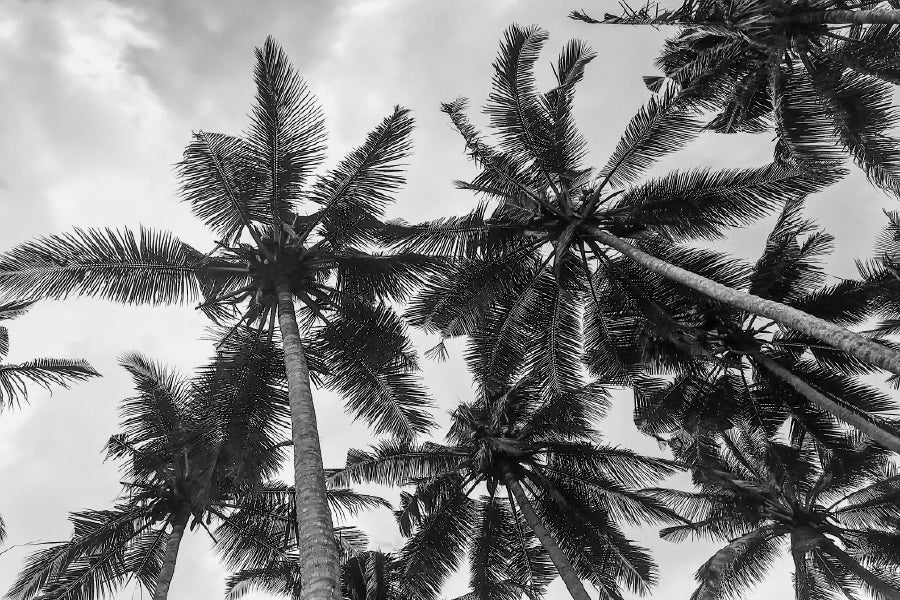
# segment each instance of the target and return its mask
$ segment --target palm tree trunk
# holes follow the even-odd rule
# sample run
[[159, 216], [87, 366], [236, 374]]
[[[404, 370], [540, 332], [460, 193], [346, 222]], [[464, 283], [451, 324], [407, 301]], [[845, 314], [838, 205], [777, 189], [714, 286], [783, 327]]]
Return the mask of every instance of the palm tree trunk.
[[173, 528], [166, 542], [161, 567], [155, 588], [153, 593], [152, 600], [166, 600], [174, 573], [181, 541], [183, 537], [190, 515], [190, 511], [186, 509], [177, 513], [174, 517], [172, 524]]
[[280, 281], [277, 285], [278, 313], [288, 385], [294, 455], [295, 500], [298, 531], [299, 562], [302, 583], [301, 600], [340, 600], [340, 568], [331, 515], [327, 502], [325, 478], [314, 404], [312, 397], [308, 366], [302, 344], [293, 303], [293, 296], [287, 281]]
[[822, 544], [822, 550], [837, 560], [849, 571], [875, 591], [877, 591], [880, 597], [890, 600], [900, 600], [900, 591], [890, 585], [866, 568], [831, 541]]
[[762, 353], [756, 353], [751, 356], [755, 362], [780, 379], [788, 384], [816, 406], [864, 433], [886, 448], [900, 452], [900, 437], [893, 433], [868, 420], [856, 412], [845, 407], [812, 386], [783, 366]]
[[573, 600], [591, 600], [589, 596], [570, 562], [536, 513], [521, 485], [510, 468], [506, 467], [504, 471], [504, 482], [513, 495], [527, 523], [543, 546], [558, 572]]
[[700, 275], [693, 273], [648, 254], [626, 241], [598, 228], [593, 228], [590, 233], [600, 242], [614, 249], [650, 271], [675, 282], [700, 292], [715, 300], [770, 319], [780, 324], [815, 338], [860, 360], [900, 375], [900, 352], [879, 344], [854, 332], [786, 305], [725, 286]]
[[892, 9], [877, 8], [874, 9], [805, 11], [785, 17], [773, 18], [770, 22], [783, 26], [790, 26], [824, 24], [900, 24], [900, 10]]

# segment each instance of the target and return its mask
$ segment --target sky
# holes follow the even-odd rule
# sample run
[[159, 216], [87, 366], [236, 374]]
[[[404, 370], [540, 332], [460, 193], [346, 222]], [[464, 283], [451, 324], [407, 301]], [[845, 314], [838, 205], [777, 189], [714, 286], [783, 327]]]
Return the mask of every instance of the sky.
[[[653, 73], [652, 61], [666, 32], [645, 28], [591, 26], [566, 19], [569, 10], [584, 8], [599, 13], [617, 8], [611, 0], [578, 2], [530, 0], [457, 1], [393, 0], [160, 2], [85, 0], [70, 2], [0, 0], [0, 251], [37, 236], [67, 231], [74, 226], [147, 226], [169, 230], [198, 248], [209, 248], [213, 237], [179, 199], [173, 167], [194, 130], [240, 133], [247, 125], [252, 96], [253, 49], [271, 33], [282, 45], [324, 109], [329, 133], [329, 165], [355, 146], [397, 104], [411, 108], [417, 123], [407, 183], [388, 215], [418, 221], [466, 212], [474, 199], [450, 183], [473, 175], [459, 138], [438, 108], [441, 103], [464, 95], [478, 109], [489, 94], [491, 67], [503, 31], [512, 23], [539, 25], [551, 34], [538, 67], [538, 82], [547, 84], [557, 52], [570, 37], [585, 39], [597, 52], [576, 98], [576, 117], [588, 141], [593, 165], [603, 165], [630, 117], [648, 97], [640, 76]], [[132, 393], [130, 380], [116, 363], [119, 355], [136, 350], [188, 373], [213, 352], [204, 338], [205, 320], [191, 306], [125, 307], [91, 298], [39, 304], [29, 314], [10, 323], [11, 363], [38, 357], [79, 357], [90, 361], [104, 376], [63, 391], [33, 390], [30, 404], [17, 411], [0, 413], [0, 510], [10, 531], [6, 547], [0, 548], [0, 594], [10, 585], [32, 543], [65, 540], [71, 532], [68, 511], [109, 507], [121, 489], [115, 464], [102, 462], [101, 447], [117, 429], [117, 403]], [[857, 172], [809, 200], [807, 214], [836, 236], [836, 250], [826, 269], [835, 277], [854, 276], [853, 259], [867, 257], [890, 201]], [[657, 168], [758, 166], [771, 159], [771, 134], [704, 137]], [[225, 573], [210, 550], [210, 540], [199, 530], [186, 537], [170, 593], [171, 600], [222, 597]], [[692, 590], [692, 573], [715, 548], [705, 543], [668, 544], [649, 528], [632, 533], [653, 550], [660, 567], [659, 598], [687, 598]], [[335, 395], [317, 391], [316, 402], [326, 467], [342, 466], [348, 448], [373, 442], [365, 427], [347, 417]], [[472, 392], [456, 342], [447, 363], [424, 362], [424, 375], [437, 405], [439, 422]], [[658, 455], [657, 443], [638, 434], [631, 420], [632, 396], [617, 391], [612, 413], [600, 427], [608, 441]], [[358, 519], [375, 547], [394, 550], [403, 542], [386, 509]], [[717, 245], [747, 259], [758, 255], [770, 220], [729, 236]], [[791, 594], [788, 556], [751, 597], [785, 597]], [[447, 599], [466, 592], [462, 573], [447, 585]], [[559, 580], [550, 587], [549, 599], [568, 597]], [[140, 598], [133, 586], [124, 589], [116, 598]], [[436, 341], [415, 335], [422, 350]], [[397, 491], [382, 490], [391, 499]]]

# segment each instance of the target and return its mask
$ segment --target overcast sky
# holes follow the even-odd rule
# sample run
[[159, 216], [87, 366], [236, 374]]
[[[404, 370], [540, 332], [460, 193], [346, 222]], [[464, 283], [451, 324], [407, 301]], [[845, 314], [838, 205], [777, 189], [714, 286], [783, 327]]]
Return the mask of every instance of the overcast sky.
[[[576, 99], [576, 115], [590, 143], [593, 163], [602, 165], [628, 120], [648, 96], [639, 76], [653, 72], [652, 62], [665, 33], [643, 28], [588, 26], [565, 18], [570, 9], [616, 10], [613, 0], [590, 3], [497, 0], [441, 2], [424, 0], [144, 2], [26, 2], [0, 1], [0, 251], [41, 234], [64, 232], [74, 226], [149, 226], [168, 229], [203, 250], [213, 238], [178, 200], [173, 169], [193, 129], [237, 134], [245, 128], [252, 95], [253, 48], [274, 34], [321, 103], [327, 118], [330, 162], [336, 161], [398, 104], [411, 108], [417, 122], [408, 184], [389, 213], [414, 222], [468, 210], [474, 203], [469, 193], [454, 190], [450, 182], [472, 175], [460, 140], [439, 110], [440, 102], [467, 95], [476, 109], [488, 96], [492, 62], [503, 30], [512, 23], [540, 25], [552, 35], [539, 65], [539, 80], [549, 81], [551, 64], [565, 40], [579, 36], [598, 51]], [[45, 303], [11, 324], [11, 363], [38, 356], [79, 357], [89, 360], [105, 377], [50, 394], [37, 390], [22, 411], [0, 414], [0, 509], [9, 529], [8, 545], [65, 539], [70, 533], [68, 511], [108, 507], [120, 490], [115, 464], [102, 464], [100, 449], [117, 427], [116, 404], [131, 393], [130, 381], [115, 360], [133, 349], [189, 372], [212, 352], [202, 339], [205, 322], [192, 307], [124, 307], [98, 300], [80, 299], [63, 303]], [[829, 272], [836, 276], [853, 276], [853, 258], [866, 256], [889, 201], [857, 173], [809, 201], [808, 213], [838, 237]], [[170, 595], [171, 600], [220, 599], [225, 574], [209, 550], [209, 540], [196, 530], [184, 543]], [[771, 136], [706, 137], [663, 165], [739, 167], [765, 164], [771, 156]], [[692, 573], [711, 553], [712, 545], [662, 543], [650, 529], [634, 534], [654, 550], [662, 571], [658, 598], [686, 598], [692, 589]], [[349, 446], [363, 446], [371, 440], [364, 427], [350, 422], [335, 397], [319, 392], [317, 402], [326, 466], [341, 466]], [[425, 376], [443, 416], [471, 392], [456, 343], [449, 363], [425, 365]], [[658, 452], [654, 443], [638, 434], [631, 421], [631, 394], [619, 392], [612, 416], [601, 426], [610, 441], [650, 453]], [[402, 543], [388, 511], [360, 519], [374, 545], [390, 550]], [[754, 257], [763, 246], [762, 226], [736, 233], [722, 244], [741, 256]], [[781, 567], [752, 597], [787, 597], [791, 593], [787, 554]], [[0, 594], [7, 589], [29, 548], [14, 548], [0, 556]], [[446, 588], [448, 599], [466, 591], [460, 576]], [[547, 597], [567, 597], [558, 580]], [[119, 598], [137, 597], [130, 587]], [[423, 348], [434, 341], [416, 337]]]

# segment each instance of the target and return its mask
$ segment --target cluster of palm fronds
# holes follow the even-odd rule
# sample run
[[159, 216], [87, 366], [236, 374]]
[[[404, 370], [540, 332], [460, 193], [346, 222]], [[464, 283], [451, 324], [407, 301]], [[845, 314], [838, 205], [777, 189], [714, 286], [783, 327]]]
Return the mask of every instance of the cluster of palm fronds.
[[[179, 169], [185, 200], [218, 237], [209, 253], [194, 249], [165, 231], [87, 230], [42, 238], [0, 254], [0, 289], [9, 301], [85, 294], [127, 303], [196, 302], [217, 327], [216, 356], [189, 379], [136, 355], [121, 360], [135, 380], [136, 395], [122, 403], [123, 432], [109, 441], [108, 456], [124, 462], [124, 492], [113, 510], [74, 512], [72, 539], [33, 554], [9, 593], [15, 598], [93, 599], [132, 581], [166, 598], [184, 531], [203, 528], [234, 575], [226, 583], [230, 599], [255, 589], [307, 599], [437, 599], [449, 576], [467, 559], [471, 590], [463, 599], [539, 599], [557, 576], [576, 600], [588, 600], [587, 582], [606, 599], [650, 592], [659, 577], [650, 552], [627, 537], [625, 526], [662, 525], [661, 536], [676, 542], [696, 535], [726, 542], [697, 572], [697, 599], [737, 598], [762, 577], [789, 538], [797, 597], [900, 598], [900, 471], [900, 422], [890, 385], [900, 377], [900, 351], [892, 341], [900, 327], [900, 217], [895, 212], [858, 278], [829, 284], [823, 263], [834, 240], [803, 215], [804, 199], [840, 179], [848, 153], [875, 184], [900, 195], [900, 161], [888, 132], [896, 122], [888, 84], [900, 80], [899, 14], [875, 3], [687, 1], [675, 11], [633, 10], [602, 22], [679, 26], [659, 61], [666, 76], [647, 79], [652, 95], [628, 124], [610, 159], [597, 172], [584, 164], [586, 144], [572, 116], [575, 90], [595, 54], [581, 41], [568, 42], [555, 65], [556, 84], [546, 93], [536, 89], [534, 66], [548, 35], [539, 28], [512, 26], [502, 41], [487, 106], [491, 137], [471, 125], [463, 98], [442, 105], [479, 173], [459, 186], [480, 196], [470, 213], [419, 224], [383, 219], [410, 151], [411, 116], [398, 106], [335, 168], [308, 181], [324, 157], [324, 123], [310, 92], [271, 38], [257, 53], [257, 98], [245, 136], [195, 133]], [[434, 423], [407, 324], [442, 338], [426, 355], [446, 359], [445, 338], [466, 336], [465, 359], [474, 379], [474, 398], [456, 408], [443, 442], [425, 438]], [[779, 134], [771, 163], [756, 168], [652, 172], [658, 160], [687, 146], [702, 132], [767, 131]], [[383, 440], [368, 450], [351, 450], [343, 469], [324, 469], [312, 397], [313, 385], [338, 391], [349, 413], [368, 422]], [[365, 535], [333, 520], [389, 503], [351, 490], [357, 483], [402, 487], [396, 519], [407, 543], [395, 554], [366, 549]], [[603, 442], [600, 434], [611, 388], [633, 389], [636, 425], [671, 451], [671, 458], [651, 458]], [[27, 378], [48, 385], [95, 374], [85, 363], [36, 362], [0, 370], [0, 401], [16, 401]], [[751, 264], [709, 248], [708, 242], [768, 215], [778, 215], [759, 260]], [[682, 469], [691, 472], [693, 490], [664, 489], [661, 481]], [[272, 480], [292, 446], [294, 486]]]

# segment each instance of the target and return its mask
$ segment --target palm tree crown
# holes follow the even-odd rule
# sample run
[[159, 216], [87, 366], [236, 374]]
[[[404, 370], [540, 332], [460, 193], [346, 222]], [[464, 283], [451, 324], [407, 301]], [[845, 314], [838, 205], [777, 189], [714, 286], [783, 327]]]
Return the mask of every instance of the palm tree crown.
[[283, 460], [284, 419], [288, 403], [280, 352], [262, 340], [254, 345], [232, 338], [212, 362], [190, 380], [135, 353], [124, 357], [122, 363], [132, 376], [137, 393], [121, 404], [123, 433], [112, 436], [107, 445], [107, 457], [122, 461], [125, 492], [113, 509], [84, 511], [71, 514], [74, 531], [71, 540], [34, 553], [10, 590], [10, 597], [24, 599], [35, 597], [91, 600], [102, 597], [134, 578], [156, 598], [166, 597], [180, 541], [186, 527], [206, 526], [212, 520], [228, 521], [236, 493], [257, 488], [262, 478], [272, 474]]
[[[796, 1], [688, 1], [673, 10], [662, 10], [651, 4], [622, 16], [608, 15], [600, 22], [579, 11], [571, 14], [574, 18], [594, 23], [674, 25], [682, 29], [666, 42], [657, 64], [664, 74], [679, 86], [681, 99], [702, 109], [713, 108], [718, 112], [707, 128], [723, 133], [767, 131], [774, 123], [779, 139], [777, 153], [781, 158], [802, 162], [838, 162], [848, 153], [874, 184], [900, 195], [900, 153], [889, 131], [900, 123], [892, 97], [892, 85], [900, 84], [900, 55], [897, 50], [900, 39], [900, 12], [890, 3], [873, 0], [848, 3], [836, 0]], [[662, 82], [660, 77], [647, 77], [648, 86], [656, 90]]]
[[661, 537], [678, 542], [691, 536], [729, 541], [695, 573], [699, 586], [691, 598], [698, 600], [739, 598], [752, 584], [760, 580], [782, 549], [782, 543], [788, 539], [795, 567], [794, 582], [796, 597], [802, 600], [839, 595], [855, 596], [860, 590], [881, 599], [900, 599], [900, 578], [895, 574], [900, 563], [900, 538], [895, 527], [900, 514], [896, 500], [900, 478], [892, 456], [880, 447], [845, 435], [842, 445], [826, 450], [807, 437], [794, 446], [785, 446], [736, 428], [681, 449], [679, 454], [690, 463], [699, 492], [660, 492], [660, 496], [676, 505], [693, 522], [662, 529]]
[[896, 353], [843, 328], [780, 303], [743, 292], [723, 256], [681, 245], [685, 240], [720, 237], [728, 227], [748, 223], [786, 201], [795, 201], [835, 180], [836, 171], [816, 175], [781, 163], [754, 169], [677, 172], [640, 182], [641, 175], [660, 157], [683, 146], [702, 126], [679, 105], [673, 88], [656, 96], [633, 118], [612, 157], [596, 178], [581, 163], [585, 142], [573, 124], [572, 94], [593, 54], [581, 42], [569, 42], [557, 64], [557, 87], [544, 95], [534, 91], [532, 66], [547, 35], [539, 29], [513, 27], [508, 31], [495, 66], [494, 89], [486, 109], [500, 144], [497, 148], [488, 145], [464, 116], [462, 100], [444, 106], [465, 141], [469, 153], [481, 169], [474, 180], [457, 184], [489, 199], [468, 215], [414, 226], [397, 223], [387, 231], [388, 240], [402, 250], [447, 254], [464, 257], [451, 273], [434, 277], [412, 303], [408, 314], [414, 324], [447, 337], [486, 330], [494, 348], [479, 348], [497, 359], [485, 365], [489, 373], [524, 353], [530, 367], [541, 371], [548, 386], [562, 391], [580, 367], [581, 311], [603, 270], [597, 268], [621, 253], [644, 268], [721, 301], [769, 318], [895, 372], [900, 369]]
[[579, 579], [586, 579], [612, 597], [619, 597], [621, 585], [644, 594], [655, 580], [655, 567], [646, 552], [626, 538], [619, 525], [672, 519], [672, 514], [663, 506], [635, 489], [674, 471], [666, 461], [640, 456], [626, 450], [599, 444], [590, 423], [604, 414], [607, 399], [601, 387], [590, 385], [565, 393], [546, 393], [534, 375], [514, 382], [488, 382], [479, 392], [478, 399], [455, 409], [445, 444], [383, 442], [370, 452], [350, 451], [347, 467], [335, 477], [338, 481], [414, 486], [413, 493], [403, 492], [397, 518], [403, 533], [411, 536], [401, 554], [404, 588], [416, 598], [438, 598], [441, 583], [468, 553], [472, 599], [538, 597], [557, 570], [574, 598], [588, 598]]

